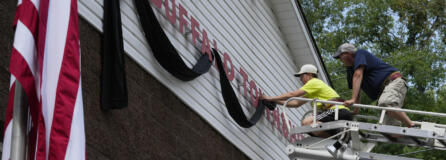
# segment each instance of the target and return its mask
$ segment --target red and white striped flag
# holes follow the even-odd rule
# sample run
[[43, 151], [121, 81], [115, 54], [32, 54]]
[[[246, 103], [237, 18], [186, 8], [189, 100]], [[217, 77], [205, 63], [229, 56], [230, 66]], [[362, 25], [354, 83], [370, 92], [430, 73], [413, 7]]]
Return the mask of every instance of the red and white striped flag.
[[83, 111], [81, 83], [80, 52], [78, 28], [78, 19], [77, 0], [19, 0], [14, 25], [16, 29], [10, 63], [11, 80], [9, 100], [6, 117], [2, 160], [6, 160], [10, 158], [12, 124], [13, 118], [12, 116], [15, 82], [20, 82], [26, 94], [29, 105], [28, 138], [28, 153], [29, 159], [45, 160], [50, 159], [71, 159], [75, 160], [86, 159], [85, 150], [85, 137]]

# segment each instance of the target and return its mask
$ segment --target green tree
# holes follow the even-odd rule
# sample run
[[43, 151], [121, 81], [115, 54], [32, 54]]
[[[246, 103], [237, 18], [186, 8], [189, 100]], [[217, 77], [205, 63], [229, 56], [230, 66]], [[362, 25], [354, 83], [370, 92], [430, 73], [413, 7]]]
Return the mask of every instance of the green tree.
[[[299, 0], [311, 30], [331, 78], [333, 87], [345, 98], [351, 98], [351, 91], [347, 86], [345, 70], [341, 63], [331, 57], [339, 45], [345, 42], [353, 43], [359, 48], [366, 49], [401, 71], [408, 80], [409, 87], [404, 108], [446, 113], [446, 4], [446, 0], [326, 0]], [[381, 144], [376, 147], [374, 152], [387, 153], [395, 155], [420, 150], [420, 148], [395, 145]], [[408, 155], [416, 158], [433, 159], [443, 159], [440, 151], [428, 151]], [[445, 119], [413, 115], [408, 115], [413, 119], [419, 121], [433, 121], [446, 124]], [[371, 104], [377, 104], [365, 96], [361, 96], [362, 103]]]

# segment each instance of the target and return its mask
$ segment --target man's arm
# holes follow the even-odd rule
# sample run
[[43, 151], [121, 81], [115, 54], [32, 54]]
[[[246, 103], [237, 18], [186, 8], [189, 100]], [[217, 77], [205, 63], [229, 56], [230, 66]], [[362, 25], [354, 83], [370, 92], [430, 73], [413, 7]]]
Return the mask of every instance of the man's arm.
[[[304, 104], [308, 102], [307, 101], [303, 101], [293, 100], [287, 103], [287, 107], [291, 108], [295, 108], [299, 107]], [[284, 104], [286, 100], [280, 100], [276, 101], [276, 103], [282, 105]]]
[[286, 93], [279, 96], [274, 96], [265, 98], [266, 100], [271, 101], [278, 103], [279, 100], [286, 100], [292, 97], [299, 97], [304, 95], [307, 93], [303, 90], [299, 89], [299, 90], [291, 92]]
[[[300, 97], [306, 94], [307, 93], [303, 90], [299, 89], [299, 90], [291, 92], [286, 93], [279, 96], [275, 96], [269, 97], [271, 96], [262, 95], [261, 99], [263, 99], [269, 101], [274, 102], [278, 104], [284, 104], [286, 100], [292, 97]], [[287, 106], [297, 107], [305, 103], [306, 102], [296, 101], [291, 101]]]
[[[351, 113], [355, 115], [359, 113], [360, 109], [360, 108], [355, 107], [353, 112]], [[361, 97], [360, 93], [358, 93], [358, 97], [356, 101], [354, 102], [357, 104], [359, 104], [361, 102], [360, 98], [361, 100], [360, 95]]]
[[352, 84], [353, 90], [352, 97], [351, 99], [344, 102], [344, 105], [349, 106], [356, 102], [359, 98], [360, 88], [362, 82], [364, 70], [365, 67], [362, 65], [355, 70], [353, 77], [353, 86]]

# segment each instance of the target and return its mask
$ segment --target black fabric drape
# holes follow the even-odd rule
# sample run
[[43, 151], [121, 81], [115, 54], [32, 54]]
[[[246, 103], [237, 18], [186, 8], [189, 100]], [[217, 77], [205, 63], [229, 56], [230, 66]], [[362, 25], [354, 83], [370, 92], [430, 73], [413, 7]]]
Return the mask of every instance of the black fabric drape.
[[245, 114], [231, 85], [229, 80], [227, 79], [226, 74], [223, 67], [223, 63], [220, 57], [218, 52], [214, 49], [212, 50], [216, 60], [220, 77], [220, 82], [222, 93], [223, 98], [227, 109], [232, 118], [238, 123], [241, 127], [248, 128], [256, 124], [256, 123], [260, 118], [262, 115], [265, 108], [265, 102], [268, 106], [267, 107], [272, 110], [275, 108], [275, 104], [269, 102], [263, 101], [259, 101], [256, 110], [250, 119], [247, 118]]
[[184, 81], [189, 81], [194, 79], [202, 74], [207, 72], [212, 64], [212, 62], [208, 60], [208, 55], [203, 54], [191, 70], [187, 65], [186, 65], [164, 32], [153, 11], [150, 4], [149, 0], [134, 0], [137, 10], [143, 30], [144, 30], [146, 39], [150, 45], [152, 51], [154, 56], [161, 66], [170, 73], [177, 78]]
[[119, 0], [105, 0], [104, 3], [103, 34], [103, 42], [102, 47], [103, 51], [102, 56], [101, 88], [101, 109], [105, 110], [110, 109], [119, 109], [127, 107], [128, 103], [128, 94], [126, 82], [123, 42], [122, 33]]
[[[175, 77], [184, 81], [191, 80], [207, 72], [212, 64], [208, 59], [208, 55], [203, 54], [193, 69], [188, 68], [178, 53], [165, 34], [158, 21], [152, 9], [148, 0], [134, 0], [143, 30], [144, 30], [146, 38], [152, 50], [154, 56], [160, 65]], [[248, 128], [254, 125], [260, 118], [265, 108], [265, 102], [266, 106], [272, 110], [276, 107], [274, 103], [268, 103], [264, 101], [259, 101], [258, 105], [254, 114], [248, 119], [245, 114], [229, 81], [223, 68], [223, 64], [218, 52], [213, 49], [212, 51], [217, 63], [220, 77], [220, 83], [222, 90], [222, 95], [227, 109], [230, 115], [241, 127]]]

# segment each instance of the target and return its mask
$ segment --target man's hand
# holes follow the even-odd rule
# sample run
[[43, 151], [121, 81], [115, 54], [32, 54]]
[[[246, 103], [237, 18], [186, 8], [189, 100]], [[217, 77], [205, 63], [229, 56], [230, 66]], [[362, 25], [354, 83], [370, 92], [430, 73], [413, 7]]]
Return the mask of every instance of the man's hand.
[[348, 107], [352, 105], [353, 103], [354, 105], [355, 100], [353, 99], [348, 100], [344, 101], [344, 105]]
[[261, 94], [263, 95], [259, 98], [262, 100], [271, 101], [271, 97], [264, 95], [266, 94]]

